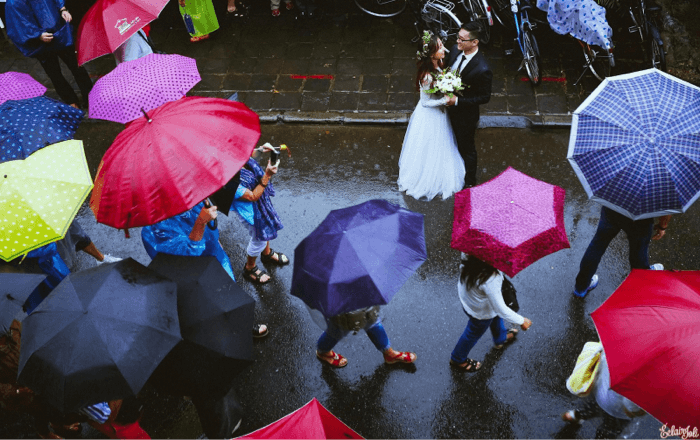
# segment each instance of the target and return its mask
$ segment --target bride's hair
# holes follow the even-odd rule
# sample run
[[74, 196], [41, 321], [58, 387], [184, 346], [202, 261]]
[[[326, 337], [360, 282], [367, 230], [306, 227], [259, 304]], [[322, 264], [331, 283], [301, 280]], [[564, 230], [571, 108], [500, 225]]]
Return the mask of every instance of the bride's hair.
[[420, 57], [417, 63], [418, 69], [416, 83], [416, 88], [420, 91], [421, 83], [428, 73], [435, 73], [437, 72], [433, 64], [432, 58], [438, 50], [439, 47], [438, 42], [438, 37], [434, 35], [431, 35], [430, 40], [427, 45], [427, 51], [423, 51], [428, 54]]

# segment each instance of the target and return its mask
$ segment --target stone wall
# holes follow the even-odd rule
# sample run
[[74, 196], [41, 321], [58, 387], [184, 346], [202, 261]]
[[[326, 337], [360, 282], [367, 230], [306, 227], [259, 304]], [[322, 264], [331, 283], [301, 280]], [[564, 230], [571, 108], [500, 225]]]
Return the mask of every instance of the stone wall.
[[684, 80], [700, 86], [700, 0], [655, 0], [663, 9], [663, 25], [662, 36], [666, 47], [668, 72]]

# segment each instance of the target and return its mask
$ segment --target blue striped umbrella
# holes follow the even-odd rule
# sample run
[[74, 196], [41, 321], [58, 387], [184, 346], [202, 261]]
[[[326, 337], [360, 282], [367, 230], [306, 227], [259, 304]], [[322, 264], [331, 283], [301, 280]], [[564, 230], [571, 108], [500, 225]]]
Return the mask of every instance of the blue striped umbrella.
[[606, 78], [574, 113], [567, 157], [591, 199], [635, 220], [683, 212], [700, 196], [700, 88], [656, 69], [642, 71]]
[[21, 160], [25, 159], [34, 152], [49, 145], [72, 139], [83, 117], [82, 111], [63, 103], [44, 96], [27, 99], [5, 101], [0, 107], [0, 163], [12, 160]]

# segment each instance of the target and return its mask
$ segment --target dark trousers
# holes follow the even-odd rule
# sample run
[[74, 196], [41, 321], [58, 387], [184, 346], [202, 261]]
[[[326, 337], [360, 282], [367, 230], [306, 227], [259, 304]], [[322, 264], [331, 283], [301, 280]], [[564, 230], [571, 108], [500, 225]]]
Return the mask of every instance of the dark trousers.
[[200, 419], [200, 423], [206, 436], [211, 439], [231, 438], [234, 430], [241, 419], [243, 415], [243, 409], [237, 399], [235, 391], [232, 387], [227, 394], [217, 399], [207, 396], [192, 395], [192, 400]]
[[632, 268], [641, 269], [650, 269], [648, 253], [649, 245], [653, 232], [654, 219], [646, 219], [635, 221], [606, 207], [602, 207], [597, 230], [582, 259], [579, 272], [576, 278], [575, 290], [582, 293], [589, 285], [591, 280], [597, 269], [601, 259], [610, 243], [622, 229], [626, 234], [629, 244], [629, 261]]
[[93, 87], [93, 83], [84, 67], [79, 67], [75, 53], [75, 47], [71, 46], [62, 50], [48, 52], [42, 55], [38, 58], [44, 70], [51, 80], [57, 93], [62, 100], [68, 104], [80, 104], [77, 96], [71, 85], [62, 74], [59, 58], [65, 63], [72, 73], [81, 92], [84, 104], [87, 105], [89, 93]]
[[477, 172], [477, 153], [475, 145], [475, 135], [479, 119], [479, 115], [477, 112], [476, 115], [470, 115], [467, 117], [461, 114], [450, 114], [451, 125], [455, 135], [459, 152], [465, 164], [465, 186], [473, 186], [477, 184], [476, 176]]

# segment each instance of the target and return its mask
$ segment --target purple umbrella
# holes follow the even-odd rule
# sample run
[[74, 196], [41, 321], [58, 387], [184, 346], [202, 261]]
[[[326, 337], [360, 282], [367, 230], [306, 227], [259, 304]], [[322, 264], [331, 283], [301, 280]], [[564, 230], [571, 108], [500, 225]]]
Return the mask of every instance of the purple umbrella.
[[150, 54], [139, 59], [119, 64], [114, 70], [98, 80], [89, 95], [89, 114], [91, 118], [102, 119], [123, 123], [132, 121], [144, 115], [143, 111], [149, 111], [171, 101], [175, 101], [184, 96], [201, 79], [194, 59], [178, 55]]
[[332, 211], [316, 229], [297, 246], [295, 253], [291, 294], [300, 298], [310, 307], [320, 311], [324, 316], [329, 317], [366, 307], [388, 303], [404, 283], [427, 258], [424, 231], [423, 216], [382, 200], [371, 200], [359, 205]]
[[19, 100], [26, 99], [43, 95], [46, 91], [46, 87], [35, 80], [29, 75], [25, 73], [15, 72], [0, 73], [0, 105], [8, 100]]

